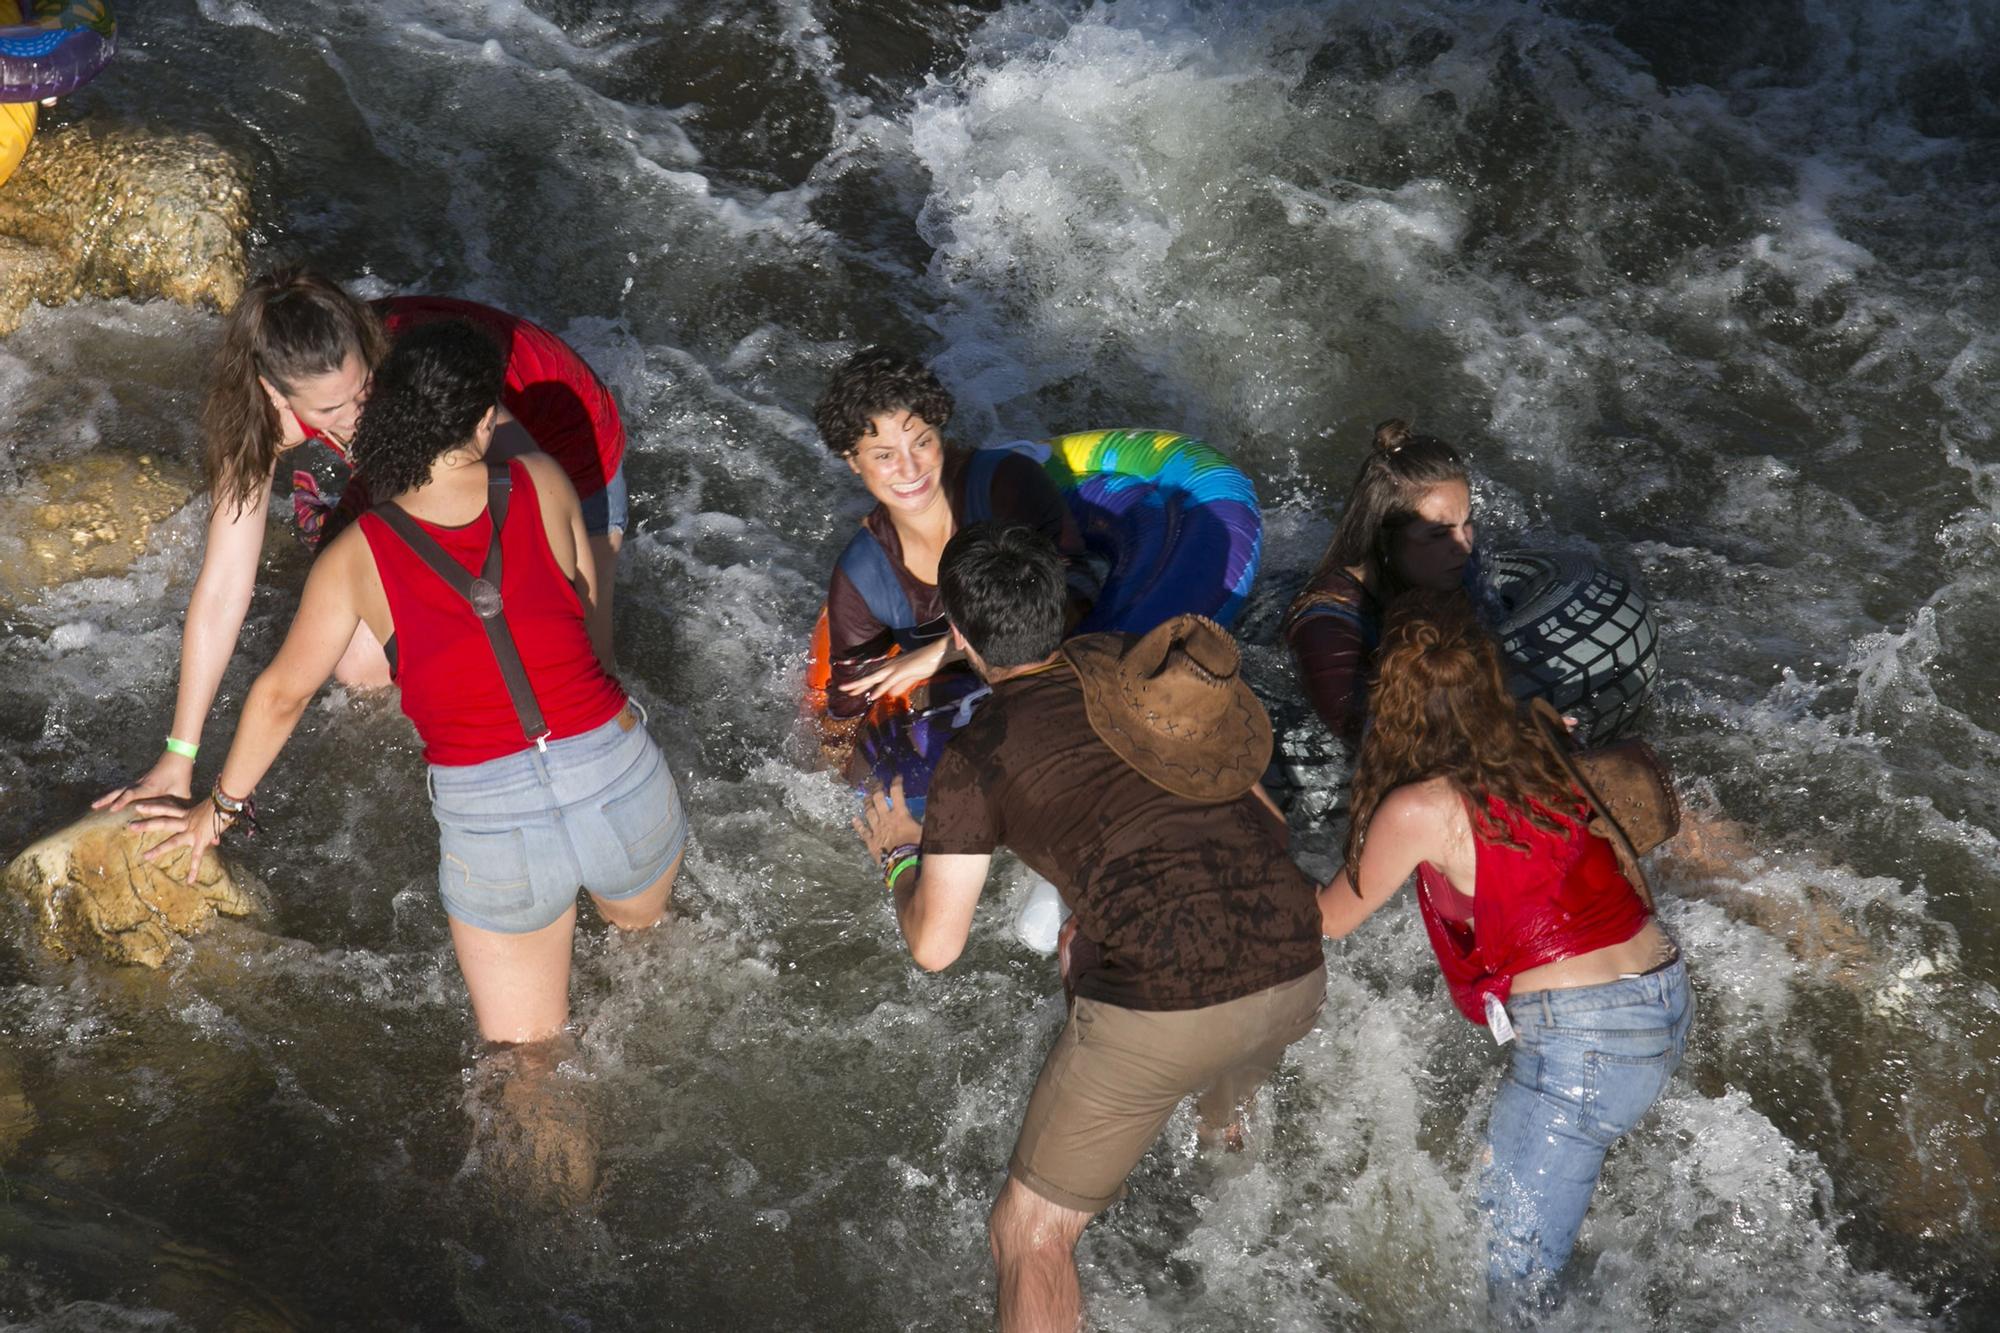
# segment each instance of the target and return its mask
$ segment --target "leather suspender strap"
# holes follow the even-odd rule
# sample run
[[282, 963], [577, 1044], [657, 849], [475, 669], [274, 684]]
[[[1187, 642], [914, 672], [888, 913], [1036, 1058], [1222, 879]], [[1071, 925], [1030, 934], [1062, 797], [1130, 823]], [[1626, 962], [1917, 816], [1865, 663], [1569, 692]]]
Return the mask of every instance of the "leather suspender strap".
[[392, 501], [379, 504], [374, 510], [396, 536], [469, 603], [481, 621], [526, 739], [545, 750], [549, 733], [504, 615], [501, 593], [503, 567], [501, 533], [507, 517], [512, 478], [505, 463], [488, 467], [488, 510], [493, 524], [481, 574], [476, 578], [446, 552], [406, 511]]

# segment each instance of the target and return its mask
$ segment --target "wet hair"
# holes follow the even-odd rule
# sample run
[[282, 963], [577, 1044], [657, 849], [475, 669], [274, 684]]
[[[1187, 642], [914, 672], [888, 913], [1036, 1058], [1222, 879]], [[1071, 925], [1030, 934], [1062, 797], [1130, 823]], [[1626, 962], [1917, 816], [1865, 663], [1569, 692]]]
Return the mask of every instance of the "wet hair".
[[1059, 648], [1064, 634], [1067, 594], [1064, 563], [1051, 539], [1031, 527], [984, 522], [962, 528], [947, 545], [939, 561], [938, 586], [948, 619], [990, 669], [1032, 664], [1047, 658]]
[[372, 309], [317, 272], [300, 266], [273, 270], [253, 280], [225, 320], [201, 413], [206, 473], [215, 501], [241, 510], [261, 501], [283, 437], [278, 411], [258, 379], [262, 377], [288, 397], [304, 379], [337, 371], [357, 352], [368, 369], [380, 363], [387, 349], [386, 333]]
[[375, 500], [389, 500], [426, 482], [438, 457], [471, 441], [482, 418], [498, 404], [505, 373], [505, 355], [490, 337], [462, 320], [450, 320], [424, 325], [402, 335], [375, 373], [369, 403], [353, 441], [358, 474]]
[[1372, 563], [1379, 583], [1378, 593], [1385, 603], [1409, 587], [1397, 571], [1391, 555], [1396, 535], [1419, 517], [1417, 506], [1438, 486], [1454, 482], [1470, 485], [1465, 464], [1451, 445], [1435, 437], [1414, 433], [1405, 420], [1392, 419], [1376, 427], [1371, 449], [1355, 479], [1346, 508], [1311, 580], [1313, 586], [1335, 571]]
[[813, 408], [813, 417], [824, 444], [835, 456], [850, 456], [873, 430], [872, 419], [886, 413], [911, 412], [941, 432], [952, 417], [955, 405], [952, 396], [927, 366], [893, 349], [873, 345], [853, 355], [836, 372]]
[[1496, 797], [1536, 826], [1558, 834], [1567, 831], [1549, 812], [1577, 815], [1581, 808], [1563, 764], [1538, 726], [1522, 713], [1506, 684], [1496, 643], [1476, 621], [1466, 598], [1454, 592], [1416, 590], [1400, 596], [1387, 614], [1376, 656], [1378, 678], [1371, 697], [1371, 725], [1361, 742], [1352, 785], [1352, 818], [1344, 858], [1349, 880], [1359, 894], [1359, 862], [1369, 823], [1389, 791], [1405, 784], [1444, 775], [1472, 798], [1471, 822], [1477, 840], [1522, 849], [1487, 807], [1487, 798]]

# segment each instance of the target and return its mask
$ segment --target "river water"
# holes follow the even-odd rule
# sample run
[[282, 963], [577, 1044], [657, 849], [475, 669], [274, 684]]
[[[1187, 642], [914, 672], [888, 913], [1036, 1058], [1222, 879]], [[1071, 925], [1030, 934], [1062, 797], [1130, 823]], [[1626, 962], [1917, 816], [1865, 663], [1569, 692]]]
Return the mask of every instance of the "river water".
[[[1703, 822], [1740, 820], [1740, 840], [1657, 866], [1666, 916], [1693, 958], [1701, 1013], [1684, 1075], [1608, 1165], [1558, 1329], [1986, 1328], [2000, 1320], [2000, 908], [2000, 578], [1999, 14], [1990, 0], [1619, 0], [941, 5], [912, 0], [160, 0], [129, 12], [119, 61], [71, 110], [205, 129], [255, 162], [259, 261], [305, 256], [367, 293], [450, 291], [530, 314], [584, 350], [626, 404], [635, 523], [617, 589], [619, 659], [681, 781], [695, 830], [672, 924], [640, 941], [579, 934], [575, 1046], [551, 1079], [597, 1164], [580, 1208], [526, 1191], [491, 1149], [508, 1100], [477, 1055], [433, 882], [434, 844], [414, 737], [388, 701], [324, 694], [267, 782], [266, 835], [239, 852], [269, 904], [149, 973], [43, 961], [14, 917], [0, 942], [0, 1021], [38, 1120], [0, 1188], [0, 1327], [48, 1329], [944, 1329], [982, 1326], [993, 1297], [982, 1220], [1061, 1004], [1051, 966], [1009, 930], [1026, 875], [1003, 860], [965, 957], [941, 977], [916, 972], [797, 721], [804, 635], [863, 498], [805, 416], [828, 370], [861, 340], [890, 339], [938, 357], [968, 442], [1128, 423], [1188, 430], [1223, 445], [1259, 479], [1269, 555], [1242, 632], [1269, 697], [1293, 691], [1275, 620], [1318, 551], [1374, 421], [1400, 414], [1467, 447], [1489, 541], [1588, 551], [1643, 581], [1661, 615], [1663, 684], [1646, 726]], [[1471, 1167], [1500, 1059], [1451, 1009], [1407, 902], [1330, 951], [1327, 1018], [1280, 1072], [1250, 1154], [1204, 1158], [1184, 1111], [1080, 1249], [1087, 1303], [1102, 1328], [1141, 1330], [1479, 1327]], [[0, 843], [11, 851], [150, 761], [165, 723], [205, 508], [171, 519], [130, 575], [72, 583], [9, 615], [0, 638]], [[0, 472], [95, 450], [198, 459], [193, 421], [214, 315], [101, 302], [39, 314], [0, 347]], [[220, 754], [245, 687], [281, 637], [306, 566], [274, 527], [263, 586], [205, 748]], [[1326, 871], [1340, 830], [1299, 820], [1299, 855]]]

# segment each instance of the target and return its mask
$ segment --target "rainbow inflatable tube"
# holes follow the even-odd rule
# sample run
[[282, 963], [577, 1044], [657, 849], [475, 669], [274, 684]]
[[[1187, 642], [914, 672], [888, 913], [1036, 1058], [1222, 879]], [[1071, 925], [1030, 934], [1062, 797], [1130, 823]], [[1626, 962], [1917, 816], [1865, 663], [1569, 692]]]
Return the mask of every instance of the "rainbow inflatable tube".
[[[1075, 632], [1143, 632], [1179, 613], [1200, 613], [1226, 626], [1243, 610], [1263, 554], [1261, 513], [1252, 481], [1214, 446], [1184, 434], [1150, 430], [1103, 430], [1064, 435], [1039, 444], [992, 445], [1036, 456], [1071, 508], [1093, 562], [1103, 571], [1098, 599]], [[850, 774], [885, 787], [900, 776], [913, 810], [920, 815], [931, 772], [951, 734], [968, 721], [988, 690], [962, 669], [934, 678], [909, 698], [879, 700], [866, 716], [856, 739]], [[813, 638], [807, 681], [809, 696], [821, 710], [831, 676], [828, 623], [823, 610]]]
[[29, 0], [24, 4], [9, 6], [22, 21], [0, 26], [0, 103], [29, 103], [73, 93], [92, 80], [112, 58], [116, 48], [117, 26], [104, 0]]

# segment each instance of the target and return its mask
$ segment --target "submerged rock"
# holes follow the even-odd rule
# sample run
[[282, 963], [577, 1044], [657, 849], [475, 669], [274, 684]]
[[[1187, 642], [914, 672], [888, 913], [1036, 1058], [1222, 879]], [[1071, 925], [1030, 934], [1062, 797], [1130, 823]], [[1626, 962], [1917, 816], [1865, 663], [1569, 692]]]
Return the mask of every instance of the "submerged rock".
[[19, 1063], [12, 1052], [0, 1051], [0, 1166], [14, 1157], [21, 1145], [39, 1124], [39, 1118], [26, 1092]]
[[31, 601], [48, 589], [83, 577], [115, 577], [127, 571], [148, 546], [155, 528], [186, 505], [197, 489], [198, 479], [185, 469], [155, 455], [102, 452], [38, 465], [17, 492], [0, 498], [0, 605], [17, 606]]
[[241, 159], [204, 135], [78, 125], [44, 130], [31, 145], [18, 170], [0, 191], [0, 234], [13, 242], [0, 245], [0, 336], [14, 331], [30, 304], [58, 305], [85, 297], [160, 298], [227, 309], [239, 299], [246, 279], [245, 239], [251, 220], [249, 171]]
[[44, 946], [67, 958], [94, 951], [114, 961], [159, 967], [176, 938], [198, 935], [219, 913], [240, 918], [254, 911], [254, 904], [213, 850], [205, 857], [195, 883], [186, 882], [187, 853], [184, 849], [159, 862], [145, 862], [140, 854], [166, 836], [158, 833], [138, 834], [127, 829], [129, 812], [95, 812], [29, 847], [6, 868], [5, 885], [28, 900], [35, 912]]

